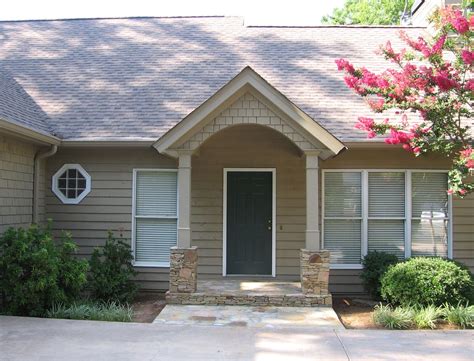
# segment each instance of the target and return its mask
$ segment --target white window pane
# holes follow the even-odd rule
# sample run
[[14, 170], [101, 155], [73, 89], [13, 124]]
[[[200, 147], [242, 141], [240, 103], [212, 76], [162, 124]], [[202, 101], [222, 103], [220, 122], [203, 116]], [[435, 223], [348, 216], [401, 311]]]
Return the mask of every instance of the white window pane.
[[405, 174], [400, 172], [369, 172], [368, 176], [369, 188], [369, 217], [405, 217]]
[[329, 172], [325, 174], [325, 182], [324, 186], [325, 192], [325, 197], [324, 204], [326, 217], [361, 217], [361, 172]]
[[324, 221], [324, 248], [330, 251], [331, 263], [336, 264], [360, 264], [361, 260], [361, 220], [327, 220]]
[[447, 173], [436, 173], [412, 172], [412, 218], [443, 218], [448, 216]]
[[138, 171], [136, 177], [136, 216], [168, 216], [175, 217], [177, 214], [177, 172], [168, 172]]
[[135, 261], [139, 262], [162, 263], [169, 263], [170, 257], [170, 248], [177, 245], [177, 219], [136, 219], [135, 250]]
[[448, 222], [447, 220], [433, 219], [412, 220], [412, 256], [434, 256], [447, 257]]
[[368, 251], [380, 251], [393, 254], [402, 260], [404, 257], [404, 252], [405, 230], [404, 232], [405, 222], [402, 220], [369, 220], [368, 225]]

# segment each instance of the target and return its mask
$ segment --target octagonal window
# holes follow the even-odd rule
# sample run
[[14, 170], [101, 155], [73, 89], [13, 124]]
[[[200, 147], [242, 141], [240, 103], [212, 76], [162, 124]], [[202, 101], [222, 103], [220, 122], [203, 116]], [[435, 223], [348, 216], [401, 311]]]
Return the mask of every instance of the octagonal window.
[[77, 204], [91, 191], [91, 176], [85, 171], [83, 167], [78, 164], [65, 164], [53, 175], [52, 184], [52, 191], [64, 204]]

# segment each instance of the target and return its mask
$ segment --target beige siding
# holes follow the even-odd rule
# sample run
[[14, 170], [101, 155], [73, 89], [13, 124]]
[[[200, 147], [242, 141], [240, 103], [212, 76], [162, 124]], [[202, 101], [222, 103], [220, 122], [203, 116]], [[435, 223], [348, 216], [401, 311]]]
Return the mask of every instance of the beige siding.
[[223, 197], [223, 168], [276, 168], [277, 209], [276, 214], [276, 243], [277, 253], [276, 272], [279, 277], [294, 277], [299, 274], [299, 249], [304, 247], [305, 217], [305, 161], [294, 144], [278, 132], [263, 126], [249, 125], [230, 127], [211, 137], [200, 149], [198, 154], [192, 158], [192, 243], [199, 248], [199, 272], [201, 276], [222, 275]]
[[0, 134], [0, 233], [10, 226], [19, 227], [28, 227], [32, 221], [33, 176], [34, 161], [34, 157], [39, 147], [15, 138], [5, 135]]
[[[134, 168], [176, 168], [176, 162], [168, 157], [161, 156], [152, 148], [143, 149], [133, 148], [112, 149], [108, 148], [61, 148], [56, 155], [48, 159], [47, 168], [47, 184], [46, 199], [47, 217], [53, 220], [54, 231], [58, 234], [62, 230], [70, 231], [80, 247], [80, 255], [89, 256], [95, 247], [103, 245], [108, 231], [112, 231], [117, 235], [121, 233], [125, 238], [130, 239], [131, 235], [132, 203], [132, 180]], [[92, 181], [92, 190], [78, 205], [64, 205], [51, 191], [51, 177], [64, 163], [79, 163], [90, 174]], [[166, 289], [168, 280], [168, 268], [144, 268], [140, 267], [137, 279], [142, 289], [146, 290], [161, 289]]]

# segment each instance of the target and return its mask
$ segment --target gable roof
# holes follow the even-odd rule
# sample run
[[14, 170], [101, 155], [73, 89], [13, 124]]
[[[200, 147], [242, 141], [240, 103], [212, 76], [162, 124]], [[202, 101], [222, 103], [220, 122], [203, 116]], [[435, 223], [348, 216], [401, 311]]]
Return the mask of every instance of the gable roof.
[[[159, 139], [153, 146], [161, 153], [168, 153], [174, 155], [171, 149], [175, 145], [180, 143], [198, 130], [202, 128], [212, 119], [213, 115], [217, 115], [223, 108], [234, 100], [250, 90], [256, 92], [265, 98], [283, 114], [288, 119], [303, 132], [308, 135], [309, 141], [320, 146], [323, 159], [341, 152], [346, 147], [340, 141], [300, 109], [264, 79], [250, 67], [247, 66], [235, 77], [187, 116], [179, 123]], [[301, 149], [309, 151], [313, 149]]]
[[[389, 38], [395, 47], [401, 46], [397, 36], [400, 27], [323, 27], [298, 28], [280, 27], [244, 27], [242, 18], [228, 17], [199, 17], [194, 18], [143, 18], [0, 22], [0, 66], [8, 70], [47, 115], [47, 124], [63, 139], [85, 141], [154, 141], [158, 139], [227, 83], [246, 66], [250, 66], [304, 112], [342, 141], [366, 141], [365, 132], [355, 131], [353, 125], [358, 115], [367, 115], [368, 109], [360, 98], [347, 89], [342, 79], [343, 75], [336, 70], [334, 59], [345, 57], [376, 71], [390, 64], [374, 54], [374, 50]], [[421, 29], [406, 29], [414, 37]]]

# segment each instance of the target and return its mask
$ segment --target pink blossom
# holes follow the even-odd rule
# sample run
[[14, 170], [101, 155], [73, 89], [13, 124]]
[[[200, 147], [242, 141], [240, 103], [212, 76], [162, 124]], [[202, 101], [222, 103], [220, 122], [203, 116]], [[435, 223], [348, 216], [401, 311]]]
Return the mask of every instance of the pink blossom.
[[463, 158], [467, 158], [471, 157], [472, 153], [473, 155], [473, 150], [471, 146], [468, 146], [467, 148], [461, 151], [460, 152], [460, 156]]
[[389, 137], [385, 139], [385, 143], [390, 144], [409, 144], [413, 138], [415, 136], [411, 133], [407, 133], [402, 131], [395, 130], [397, 129], [392, 128], [390, 132], [390, 136]]
[[467, 192], [468, 191], [464, 189], [460, 189], [459, 192], [460, 195], [465, 195]]
[[421, 153], [421, 148], [419, 147], [414, 147], [413, 149], [413, 153], [417, 154], [417, 155]]
[[447, 35], [444, 35], [440, 37], [433, 46], [431, 50], [431, 54], [429, 55], [440, 54], [442, 50], [446, 40]]
[[472, 159], [468, 159], [466, 162], [466, 167], [469, 169], [474, 169], [474, 160]]
[[470, 91], [474, 91], [474, 79], [471, 79], [467, 81], [465, 85], [465, 89]]
[[369, 131], [373, 131], [373, 128], [375, 124], [374, 120], [372, 118], [364, 117], [360, 117], [358, 118], [358, 122], [355, 126], [356, 129], [364, 130]]
[[445, 72], [440, 72], [439, 74], [434, 77], [434, 81], [438, 86], [440, 90], [444, 91], [448, 91], [454, 88], [458, 88], [459, 84], [454, 80], [449, 78], [449, 75]]
[[453, 20], [451, 24], [455, 28], [458, 33], [463, 34], [469, 31], [469, 23], [466, 18], [465, 18], [461, 15], [459, 16], [458, 16]]
[[338, 59], [334, 61], [337, 65], [338, 70], [344, 70], [348, 72], [349, 74], [353, 74], [355, 71], [353, 65], [346, 60], [344, 59]]
[[454, 190], [450, 189], [448, 189], [447, 192], [448, 195], [450, 195], [454, 194]]
[[371, 131], [368, 132], [367, 137], [367, 138], [371, 139], [375, 137], [376, 135], [376, 133], [375, 132], [371, 130]]
[[376, 98], [378, 99], [368, 99], [367, 102], [373, 111], [377, 112], [381, 112], [383, 109], [385, 103], [384, 99], [380, 98]]
[[474, 52], [468, 51], [470, 50], [463, 49], [465, 50], [462, 50], [461, 56], [464, 62], [467, 66], [471, 66], [474, 61]]

